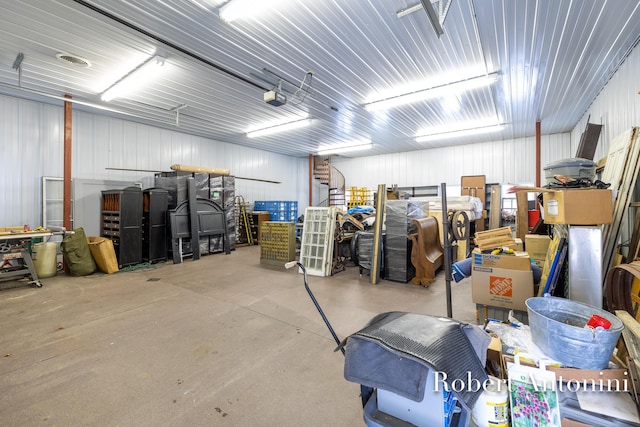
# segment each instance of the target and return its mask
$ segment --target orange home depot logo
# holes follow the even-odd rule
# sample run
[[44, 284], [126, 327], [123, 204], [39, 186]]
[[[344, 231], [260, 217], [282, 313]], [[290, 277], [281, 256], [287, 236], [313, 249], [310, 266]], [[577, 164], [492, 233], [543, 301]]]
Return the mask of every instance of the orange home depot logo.
[[512, 293], [513, 289], [512, 284], [512, 279], [508, 277], [490, 276], [489, 289], [490, 295], [493, 295], [507, 297], [512, 297]]

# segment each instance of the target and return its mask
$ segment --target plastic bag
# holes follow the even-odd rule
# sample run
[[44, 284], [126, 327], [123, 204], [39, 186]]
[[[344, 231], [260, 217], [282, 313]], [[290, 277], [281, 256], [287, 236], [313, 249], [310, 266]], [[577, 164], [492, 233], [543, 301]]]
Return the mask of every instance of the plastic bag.
[[520, 365], [520, 357], [526, 357], [526, 354], [517, 354], [513, 363], [508, 369], [509, 398], [511, 411], [511, 427], [561, 427], [560, 412], [555, 373], [545, 369], [544, 365], [539, 368]]

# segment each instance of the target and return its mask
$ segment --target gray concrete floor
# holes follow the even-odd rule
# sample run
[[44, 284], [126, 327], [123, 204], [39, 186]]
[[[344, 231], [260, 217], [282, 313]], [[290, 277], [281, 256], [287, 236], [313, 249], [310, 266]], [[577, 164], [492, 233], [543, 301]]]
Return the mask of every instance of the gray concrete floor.
[[[302, 274], [279, 267], [261, 264], [259, 246], [239, 247], [229, 255], [215, 254], [178, 264], [162, 263], [151, 268], [108, 275], [97, 273], [82, 278], [62, 275], [42, 280], [43, 288], [31, 288], [20, 282], [0, 282], [0, 425], [10, 426], [364, 426], [358, 386], [343, 379], [343, 355], [333, 351], [336, 345], [304, 288]], [[340, 338], [358, 330], [377, 313], [394, 310], [445, 316], [447, 312], [444, 273], [429, 288], [383, 280], [377, 285], [370, 284], [368, 275], [359, 276], [358, 268], [353, 266], [328, 278], [309, 276], [310, 286]], [[452, 284], [453, 318], [476, 323], [470, 279]]]

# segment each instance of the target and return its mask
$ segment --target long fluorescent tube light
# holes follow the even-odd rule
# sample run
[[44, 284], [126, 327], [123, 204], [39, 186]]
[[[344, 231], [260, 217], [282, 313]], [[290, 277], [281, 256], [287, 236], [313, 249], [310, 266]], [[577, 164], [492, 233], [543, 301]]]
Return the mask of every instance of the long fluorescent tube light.
[[101, 99], [106, 102], [119, 97], [126, 97], [129, 93], [133, 92], [146, 85], [155, 78], [164, 67], [165, 61], [164, 57], [156, 55], [150, 58], [131, 71], [121, 78], [108, 88], [101, 94]]
[[423, 8], [423, 7], [421, 3], [417, 3], [415, 4], [407, 7], [397, 11], [396, 16], [397, 18], [401, 18], [417, 11]]
[[495, 132], [502, 130], [505, 127], [501, 124], [496, 124], [498, 125], [493, 125], [481, 127], [468, 128], [425, 135], [417, 136], [415, 140], [419, 143], [450, 138], [473, 135]]
[[318, 150], [317, 155], [324, 156], [324, 155], [335, 154], [364, 150], [372, 148], [372, 142], [363, 143], [345, 146], [337, 146], [333, 148], [326, 148], [320, 147]]
[[268, 127], [247, 132], [246, 135], [249, 138], [253, 138], [265, 136], [277, 133], [291, 130], [307, 126], [311, 124], [312, 119], [304, 118]]
[[491, 74], [479, 76], [463, 80], [453, 82], [416, 91], [388, 97], [365, 104], [365, 109], [369, 111], [376, 111], [425, 100], [449, 95], [491, 85], [497, 80], [497, 73], [491, 73]]
[[283, 0], [230, 0], [219, 9], [219, 17], [226, 22], [230, 22], [239, 19], [248, 19], [260, 16], [264, 12], [273, 7]]

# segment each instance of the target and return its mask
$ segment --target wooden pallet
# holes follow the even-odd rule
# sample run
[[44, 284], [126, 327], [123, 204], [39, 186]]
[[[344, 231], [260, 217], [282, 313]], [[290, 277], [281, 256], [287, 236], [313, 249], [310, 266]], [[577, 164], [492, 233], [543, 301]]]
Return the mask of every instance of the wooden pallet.
[[515, 245], [515, 241], [512, 235], [512, 228], [508, 226], [491, 230], [475, 232], [475, 246], [481, 250], [485, 250], [505, 246], [511, 246]]

